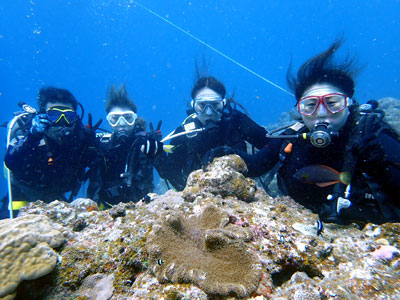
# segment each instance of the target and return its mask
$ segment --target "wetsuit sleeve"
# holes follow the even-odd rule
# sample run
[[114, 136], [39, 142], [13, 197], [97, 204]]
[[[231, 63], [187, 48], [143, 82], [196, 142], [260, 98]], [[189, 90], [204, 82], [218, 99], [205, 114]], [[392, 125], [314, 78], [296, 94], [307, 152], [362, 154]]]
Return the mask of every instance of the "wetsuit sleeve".
[[106, 167], [105, 158], [99, 150], [97, 153], [95, 162], [91, 165], [89, 172], [89, 182], [87, 190], [87, 197], [99, 203], [101, 199], [101, 191], [103, 184], [103, 176]]
[[266, 145], [267, 141], [266, 134], [267, 134], [267, 130], [248, 117], [248, 116], [238, 111], [233, 112], [237, 121], [239, 125], [239, 129], [241, 130], [243, 138], [248, 142], [253, 145], [258, 149], [262, 149]]
[[248, 154], [245, 152], [237, 150], [235, 151], [238, 155], [242, 157], [246, 164], [248, 169], [247, 176], [252, 177], [256, 177], [260, 176], [264, 174], [275, 166], [275, 165], [279, 160], [279, 155], [282, 143], [282, 139], [266, 139], [266, 144], [261, 150], [254, 154]]
[[4, 160], [6, 165], [11, 171], [26, 170], [28, 165], [33, 165], [28, 162], [31, 160], [35, 160], [36, 163], [40, 163], [34, 157], [41, 139], [34, 136], [29, 132], [26, 136], [16, 140], [14, 144], [10, 144], [6, 152]]
[[153, 192], [154, 187], [153, 180], [153, 164], [152, 159], [148, 158], [144, 153], [139, 150], [141, 149], [135, 149], [136, 153], [134, 167], [130, 172], [132, 172], [132, 183], [130, 187], [130, 195], [132, 199], [136, 202], [143, 198], [147, 194]]
[[185, 156], [186, 150], [185, 152], [186, 145], [176, 145], [177, 147], [174, 152], [167, 155], [165, 154], [164, 158], [158, 157], [156, 158], [158, 162], [155, 165], [160, 177], [169, 181], [173, 186], [177, 190], [182, 190], [185, 186], [186, 179], [183, 173], [183, 165], [186, 160]]
[[105, 164], [104, 155], [100, 147], [100, 143], [96, 136], [95, 131], [90, 128], [86, 127], [81, 127], [80, 138], [81, 148], [84, 153], [83, 159], [79, 163], [77, 167], [80, 171], [81, 175], [80, 181], [83, 182], [90, 180], [87, 189], [87, 196], [94, 201], [98, 202], [100, 195], [100, 191], [102, 184], [102, 177], [101, 175], [104, 170]]
[[[187, 138], [185, 136], [181, 136], [171, 140], [170, 145], [174, 146], [172, 153], [167, 154], [164, 152], [157, 156], [154, 161], [154, 165], [159, 174], [161, 178], [168, 180], [172, 184], [174, 188], [178, 190], [182, 190], [185, 186], [186, 179], [183, 174], [184, 164], [187, 159], [187, 143], [185, 142]], [[174, 132], [178, 133], [183, 131], [183, 127], [178, 127]]]

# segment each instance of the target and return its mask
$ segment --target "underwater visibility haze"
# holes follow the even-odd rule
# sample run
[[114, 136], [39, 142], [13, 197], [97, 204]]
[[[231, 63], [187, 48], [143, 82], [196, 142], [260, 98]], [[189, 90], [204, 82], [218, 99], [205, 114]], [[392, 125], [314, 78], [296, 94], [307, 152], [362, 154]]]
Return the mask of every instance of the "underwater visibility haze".
[[[337, 0], [307, 1], [240, 1], [142, 0], [138, 2], [127, 0], [89, 0], [85, 1], [67, 0], [2, 0], [0, 4], [0, 121], [4, 123], [12, 118], [12, 113], [18, 110], [17, 102], [22, 101], [36, 107], [36, 95], [41, 86], [48, 85], [70, 90], [85, 108], [86, 114], [91, 111], [95, 121], [105, 117], [105, 97], [110, 84], [126, 84], [129, 95], [137, 105], [139, 115], [149, 122], [163, 121], [162, 130], [164, 136], [179, 125], [186, 116], [186, 106], [195, 77], [195, 62], [201, 65], [204, 56], [208, 66], [208, 73], [222, 81], [226, 86], [229, 95], [234, 94], [237, 101], [246, 107], [252, 118], [262, 126], [278, 121], [281, 113], [290, 110], [295, 103], [294, 97], [232, 62], [236, 61], [286, 90], [286, 73], [291, 61], [295, 69], [307, 59], [327, 48], [337, 36], [343, 36], [345, 40], [340, 55], [355, 55], [363, 69], [356, 80], [355, 98], [360, 102], [387, 97], [400, 98], [399, 82], [400, 78], [400, 0], [342, 1]], [[6, 141], [6, 128], [1, 128], [3, 144], [0, 155], [4, 156]], [[190, 35], [195, 36], [233, 60], [228, 59], [201, 43]], [[6, 193], [6, 181], [3, 177], [0, 186], [2, 196]], [[104, 121], [102, 127], [109, 129]], [[160, 17], [149, 12], [156, 12]]]

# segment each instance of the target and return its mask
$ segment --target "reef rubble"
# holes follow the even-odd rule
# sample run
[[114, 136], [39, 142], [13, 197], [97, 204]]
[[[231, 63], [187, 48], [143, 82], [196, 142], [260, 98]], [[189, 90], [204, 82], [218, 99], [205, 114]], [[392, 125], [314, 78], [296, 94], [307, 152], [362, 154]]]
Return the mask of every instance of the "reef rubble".
[[169, 191], [162, 195], [150, 194], [151, 202], [122, 203], [107, 211], [99, 211], [97, 204], [89, 199], [78, 199], [71, 203], [56, 201], [49, 204], [39, 201], [31, 203], [21, 211], [17, 219], [1, 221], [4, 229], [20, 218], [33, 218], [38, 215], [43, 216], [47, 225], [52, 223], [62, 244], [50, 245], [49, 251], [56, 253], [57, 261], [48, 275], [45, 271], [42, 277], [20, 282], [15, 290], [7, 289], [0, 299], [41, 299], [45, 300], [66, 299], [134, 300], [139, 299], [257, 299], [400, 299], [400, 224], [366, 225], [361, 229], [357, 224], [345, 225], [325, 224], [324, 231], [318, 236], [316, 226], [317, 216], [287, 197], [270, 197], [262, 189], [257, 189], [253, 181], [240, 176], [244, 169], [239, 157], [232, 155], [216, 159], [204, 170], [197, 170], [183, 192]]

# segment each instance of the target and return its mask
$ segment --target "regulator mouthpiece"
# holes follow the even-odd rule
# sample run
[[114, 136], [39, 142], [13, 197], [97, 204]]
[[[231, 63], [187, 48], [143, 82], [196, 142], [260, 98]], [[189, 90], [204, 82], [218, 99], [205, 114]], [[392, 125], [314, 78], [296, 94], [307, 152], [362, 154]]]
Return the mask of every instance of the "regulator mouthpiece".
[[309, 134], [309, 138], [312, 145], [319, 148], [323, 148], [328, 146], [331, 142], [332, 140], [332, 136], [337, 136], [338, 134], [329, 130], [329, 124], [327, 123], [317, 123], [314, 130]]

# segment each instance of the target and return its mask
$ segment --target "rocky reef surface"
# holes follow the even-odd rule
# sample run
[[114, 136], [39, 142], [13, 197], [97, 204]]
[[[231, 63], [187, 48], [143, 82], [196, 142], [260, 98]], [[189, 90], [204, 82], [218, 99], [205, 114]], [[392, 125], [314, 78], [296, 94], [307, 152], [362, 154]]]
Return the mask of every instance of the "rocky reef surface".
[[385, 112], [385, 116], [384, 121], [391, 125], [394, 130], [399, 134], [400, 134], [400, 118], [399, 120], [400, 112], [400, 100], [398, 99], [393, 98], [389, 97], [385, 97], [378, 100], [379, 106], [378, 104], [378, 109], [380, 109], [384, 111]]
[[[28, 204], [16, 219], [0, 221], [0, 299], [76, 299], [80, 300], [176, 299], [294, 299], [400, 299], [400, 224], [368, 225], [361, 228], [355, 224], [346, 226], [326, 224], [323, 232], [318, 236], [316, 226], [317, 216], [286, 197], [272, 198], [241, 174], [246, 167], [238, 156], [232, 155], [216, 159], [206, 169], [192, 172], [184, 192], [169, 191], [162, 195], [151, 194], [151, 202], [128, 203], [116, 205], [111, 210], [99, 211], [97, 205], [89, 199], [78, 199], [71, 203], [57, 201], [47, 204], [40, 201]], [[26, 270], [27, 277], [22, 271], [10, 281], [10, 273], [17, 269]]]

